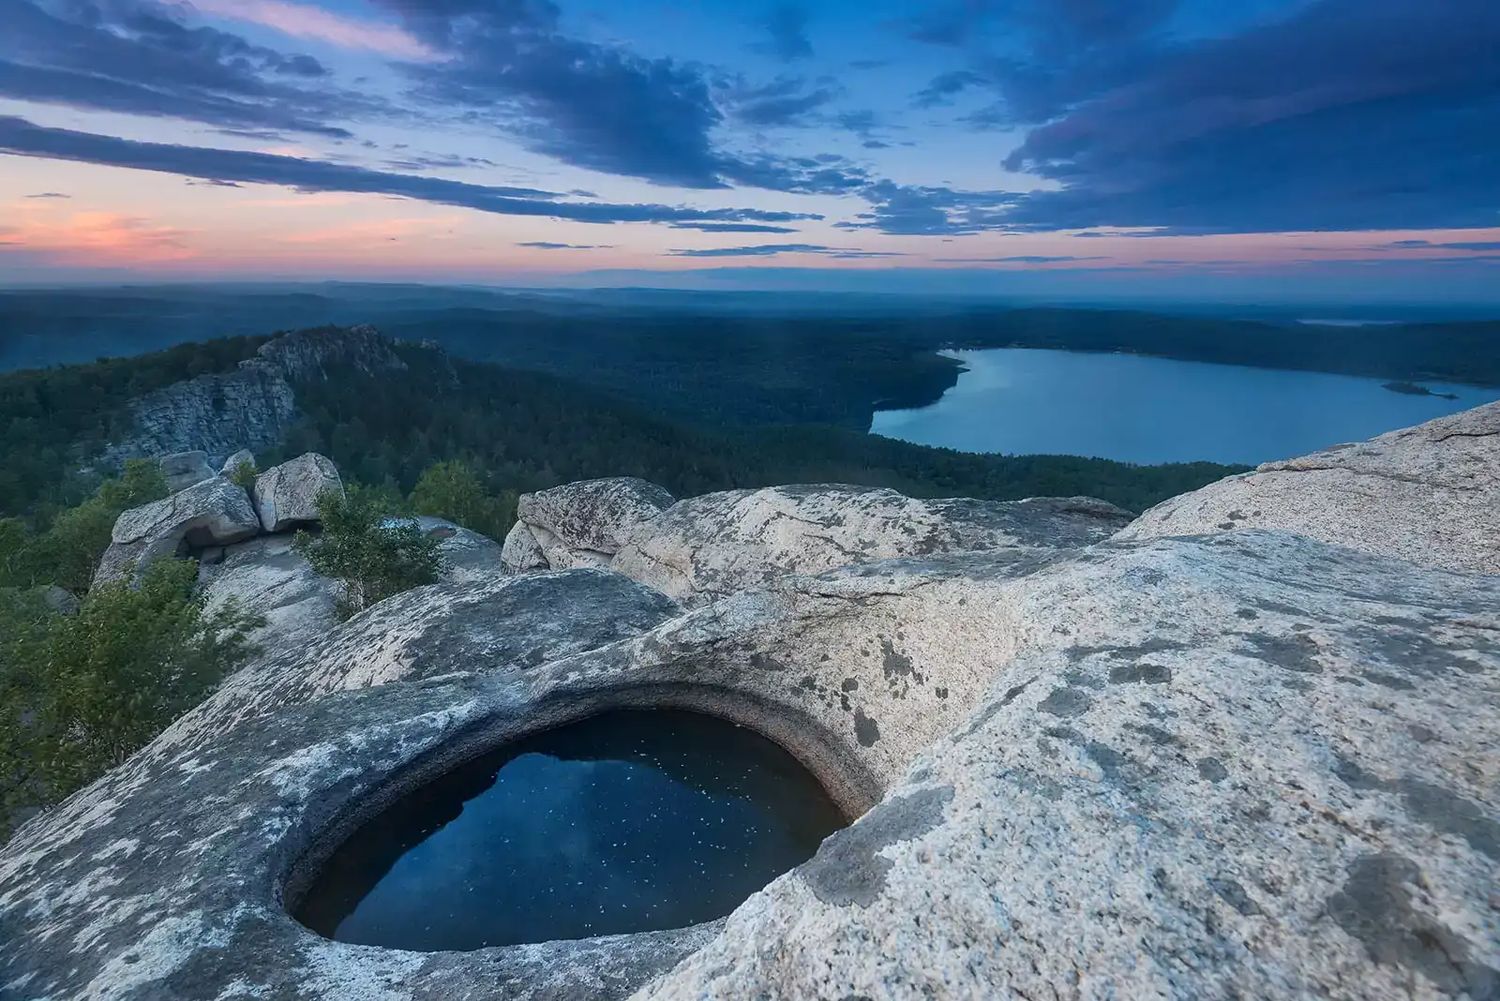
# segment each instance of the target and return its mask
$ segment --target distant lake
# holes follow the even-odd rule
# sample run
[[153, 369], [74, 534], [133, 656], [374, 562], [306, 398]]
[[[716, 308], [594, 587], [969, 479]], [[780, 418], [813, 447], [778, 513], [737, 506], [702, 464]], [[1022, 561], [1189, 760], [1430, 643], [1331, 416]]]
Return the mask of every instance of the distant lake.
[[916, 409], [875, 412], [870, 432], [915, 443], [983, 453], [1085, 455], [1143, 464], [1200, 460], [1252, 464], [1299, 455], [1342, 442], [1355, 441], [1500, 399], [1500, 389], [1422, 382], [1432, 393], [1452, 393], [1457, 399], [1393, 392], [1376, 379], [1312, 372], [1276, 370], [1126, 355], [1033, 349], [996, 349], [946, 352], [968, 368], [938, 403]]

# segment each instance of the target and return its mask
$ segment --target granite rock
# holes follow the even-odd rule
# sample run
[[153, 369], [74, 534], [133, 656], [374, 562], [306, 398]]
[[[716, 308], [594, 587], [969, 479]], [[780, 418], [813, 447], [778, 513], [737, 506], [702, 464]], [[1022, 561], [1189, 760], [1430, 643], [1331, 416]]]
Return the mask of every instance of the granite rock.
[[219, 473], [225, 476], [231, 476], [238, 471], [241, 465], [247, 465], [253, 470], [258, 469], [254, 453], [247, 449], [239, 449], [226, 458]]
[[216, 473], [208, 461], [207, 453], [202, 451], [189, 451], [162, 456], [158, 461], [169, 492], [174, 493], [192, 485], [214, 477]]
[[1492, 574], [1500, 573], [1500, 402], [1388, 433], [1362, 443], [1341, 445], [1298, 458], [1264, 464], [1252, 472], [1231, 477], [1156, 505], [1120, 533], [1121, 540], [1274, 527], [1368, 552], [1398, 556], [1421, 565]]
[[518, 502], [518, 521], [505, 541], [512, 554], [506, 564], [514, 571], [606, 565], [623, 544], [674, 502], [672, 495], [663, 488], [642, 479], [625, 477], [581, 481], [522, 495]]
[[245, 491], [224, 477], [216, 476], [186, 488], [166, 498], [123, 512], [113, 527], [110, 544], [102, 557], [93, 583], [131, 579], [152, 562], [178, 555], [182, 551], [237, 542], [258, 534], [261, 524]]
[[281, 532], [316, 521], [318, 517], [317, 501], [326, 491], [343, 495], [344, 489], [338, 470], [331, 460], [316, 453], [305, 454], [260, 473], [256, 478], [253, 490], [254, 507], [265, 532]]

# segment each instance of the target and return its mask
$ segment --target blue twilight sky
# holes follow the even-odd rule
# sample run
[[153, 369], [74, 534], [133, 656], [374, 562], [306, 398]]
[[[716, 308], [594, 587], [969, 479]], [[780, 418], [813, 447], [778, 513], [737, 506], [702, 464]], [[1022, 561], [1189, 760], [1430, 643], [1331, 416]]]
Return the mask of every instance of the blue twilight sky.
[[1492, 0], [990, 0], [780, 2], [516, 0], [0, 0], [0, 281], [191, 277], [351, 277], [498, 282], [993, 291], [1187, 288], [1250, 296], [1323, 289], [1354, 296], [1500, 300], [1500, 4]]

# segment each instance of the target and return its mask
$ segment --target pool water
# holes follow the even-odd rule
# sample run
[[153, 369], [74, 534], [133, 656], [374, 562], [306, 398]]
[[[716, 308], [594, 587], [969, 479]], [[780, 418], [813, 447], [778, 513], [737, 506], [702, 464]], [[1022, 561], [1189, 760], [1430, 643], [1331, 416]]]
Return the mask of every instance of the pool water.
[[708, 716], [673, 710], [612, 711], [527, 738], [477, 758], [412, 792], [355, 831], [324, 865], [294, 914], [305, 926], [338, 941], [422, 951], [458, 950], [682, 927], [723, 916], [766, 883], [811, 857], [822, 840], [847, 822], [815, 778], [785, 750], [751, 730]]

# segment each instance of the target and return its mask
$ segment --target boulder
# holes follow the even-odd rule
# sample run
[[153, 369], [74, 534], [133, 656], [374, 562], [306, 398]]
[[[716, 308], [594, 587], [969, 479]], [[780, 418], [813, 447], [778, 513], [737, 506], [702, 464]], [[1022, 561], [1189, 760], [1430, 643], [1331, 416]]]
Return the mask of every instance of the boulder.
[[215, 476], [215, 472], [209, 462], [207, 453], [203, 451], [188, 451], [162, 456], [158, 461], [169, 491], [174, 493]]
[[1129, 513], [1104, 502], [1086, 498], [1036, 499], [1013, 502], [991, 502], [966, 499], [920, 500], [886, 489], [833, 485], [777, 487], [714, 493], [679, 501], [643, 528], [615, 555], [610, 566], [683, 602], [694, 603], [750, 587], [787, 573], [817, 573], [836, 567], [891, 558], [970, 550], [1077, 547], [1097, 542], [1129, 522]]
[[342, 494], [344, 489], [337, 469], [331, 460], [317, 453], [306, 453], [296, 458], [265, 471], [257, 476], [253, 489], [254, 505], [262, 527], [267, 533], [284, 531], [318, 520], [317, 501], [326, 490]]
[[252, 470], [257, 469], [254, 453], [247, 449], [240, 449], [229, 456], [224, 463], [220, 471], [221, 475], [230, 476], [237, 472], [241, 465], [248, 465]]
[[[553, 569], [606, 565], [622, 545], [673, 503], [673, 497], [663, 488], [642, 479], [624, 477], [582, 481], [523, 495], [518, 500], [518, 521], [507, 540], [517, 561], [506, 560], [513, 572], [544, 567]], [[536, 562], [536, 554], [540, 552], [543, 563]]]
[[1118, 535], [1122, 541], [1260, 528], [1278, 528], [1371, 553], [1394, 555], [1420, 565], [1491, 574], [1500, 573], [1500, 403], [1495, 403], [1380, 436], [1364, 443], [1340, 445], [1298, 458], [1264, 464], [1252, 472], [1230, 477], [1164, 502], [1147, 511]]
[[168, 497], [124, 512], [119, 516], [112, 530], [111, 541], [94, 576], [94, 583], [133, 578], [152, 562], [206, 547], [233, 543], [255, 536], [262, 526], [245, 491], [224, 477], [217, 476], [191, 486]]

